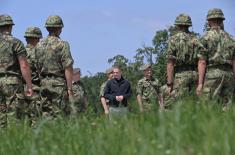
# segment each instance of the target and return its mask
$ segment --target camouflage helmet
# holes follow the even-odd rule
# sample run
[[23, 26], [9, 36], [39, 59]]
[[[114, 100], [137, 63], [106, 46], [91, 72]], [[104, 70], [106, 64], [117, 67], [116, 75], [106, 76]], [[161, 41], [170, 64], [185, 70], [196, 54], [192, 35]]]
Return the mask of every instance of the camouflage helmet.
[[221, 19], [225, 20], [224, 14], [223, 13], [221, 9], [217, 8], [212, 8], [214, 9], [210, 9], [208, 12], [207, 16], [207, 20], [212, 19]]
[[45, 26], [46, 27], [62, 27], [60, 28], [64, 27], [63, 22], [60, 16], [56, 15], [52, 15], [54, 16], [49, 16], [46, 21]]
[[176, 25], [183, 25], [192, 26], [192, 21], [190, 16], [186, 14], [180, 14], [180, 15], [176, 17], [175, 24]]
[[24, 36], [25, 38], [29, 37], [34, 38], [42, 38], [42, 34], [41, 30], [37, 27], [31, 27], [27, 28]]
[[6, 14], [2, 15], [0, 15], [0, 26], [10, 25], [14, 25], [13, 21], [11, 17], [12, 16], [10, 16]]

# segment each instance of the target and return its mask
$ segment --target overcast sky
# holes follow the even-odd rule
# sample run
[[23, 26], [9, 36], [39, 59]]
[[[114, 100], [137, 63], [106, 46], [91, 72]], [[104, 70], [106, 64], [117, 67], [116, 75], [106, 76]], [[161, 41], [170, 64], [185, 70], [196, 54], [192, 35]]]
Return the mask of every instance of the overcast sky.
[[44, 26], [46, 20], [49, 15], [58, 15], [62, 17], [65, 26], [61, 35], [61, 38], [69, 42], [74, 60], [74, 67], [80, 67], [82, 71], [83, 75], [88, 75], [88, 71], [94, 75], [95, 73], [105, 71], [106, 68], [110, 67], [107, 61], [110, 58], [118, 54], [122, 54], [123, 55], [131, 60], [135, 54], [136, 49], [140, 48], [144, 44], [151, 45], [153, 37], [156, 31], [166, 28], [174, 23], [175, 17], [181, 13], [186, 13], [191, 16], [193, 24], [193, 30], [202, 34], [203, 27], [205, 22], [207, 13], [210, 8], [221, 8], [225, 15], [225, 27], [226, 31], [235, 36], [235, 0], [88, 0], [90, 1], [81, 0], [0, 0], [0, 14], [7, 14], [11, 15], [15, 23], [13, 31], [13, 35], [25, 42], [24, 33], [27, 27], [34, 26], [41, 28], [44, 37], [47, 36], [47, 32]]

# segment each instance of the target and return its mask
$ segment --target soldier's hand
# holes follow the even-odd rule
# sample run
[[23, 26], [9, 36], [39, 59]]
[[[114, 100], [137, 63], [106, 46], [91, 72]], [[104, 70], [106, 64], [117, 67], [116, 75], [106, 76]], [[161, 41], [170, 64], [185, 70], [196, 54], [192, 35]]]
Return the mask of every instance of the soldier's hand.
[[108, 109], [107, 112], [105, 109], [105, 113], [104, 111], [105, 115], [108, 115], [109, 113]]
[[25, 93], [27, 97], [29, 97], [33, 96], [34, 93], [32, 88], [27, 88], [26, 92]]
[[69, 96], [69, 97], [73, 96], [73, 91], [70, 89], [69, 88], [67, 92]]
[[167, 92], [170, 97], [173, 89], [173, 86], [171, 85], [172, 86], [167, 86]]
[[196, 89], [196, 95], [199, 96], [200, 96], [202, 91], [203, 85], [201, 84], [199, 84]]

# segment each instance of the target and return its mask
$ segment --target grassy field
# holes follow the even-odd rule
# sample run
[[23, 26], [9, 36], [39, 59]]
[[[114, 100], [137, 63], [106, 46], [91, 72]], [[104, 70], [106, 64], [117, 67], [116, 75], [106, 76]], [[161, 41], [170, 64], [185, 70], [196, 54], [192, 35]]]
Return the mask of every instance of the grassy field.
[[170, 111], [159, 111], [143, 114], [132, 112], [126, 117], [120, 118], [110, 121], [107, 116], [102, 115], [98, 116], [89, 114], [70, 119], [55, 121], [42, 121], [36, 129], [32, 129], [25, 125], [0, 130], [1, 137], [0, 140], [0, 155], [10, 155], [14, 154], [21, 155], [65, 155], [69, 154], [100, 155], [130, 155], [134, 154], [147, 155], [209, 155], [231, 155], [235, 154], [235, 106], [226, 112], [222, 112], [221, 107], [213, 102], [207, 103], [202, 102], [196, 104], [195, 101], [185, 99], [174, 105]]

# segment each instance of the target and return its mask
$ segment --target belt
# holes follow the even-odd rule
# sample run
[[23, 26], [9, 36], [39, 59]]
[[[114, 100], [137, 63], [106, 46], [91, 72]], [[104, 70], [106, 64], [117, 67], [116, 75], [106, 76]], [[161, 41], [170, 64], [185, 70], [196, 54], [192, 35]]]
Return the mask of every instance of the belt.
[[18, 74], [8, 73], [4, 73], [0, 72], [0, 78], [3, 77], [12, 77], [12, 76], [20, 78], [21, 76]]
[[193, 65], [186, 65], [184, 66], [179, 66], [175, 67], [175, 72], [177, 73], [178, 72], [191, 71], [195, 71], [195, 68], [197, 68]]
[[232, 65], [226, 64], [221, 64], [217, 65], [211, 65], [206, 67], [209, 69], [220, 69], [226, 71], [231, 71], [232, 69]]
[[60, 76], [52, 73], [44, 73], [40, 75], [44, 78], [48, 77], [49, 78], [66, 78], [64, 76]]

